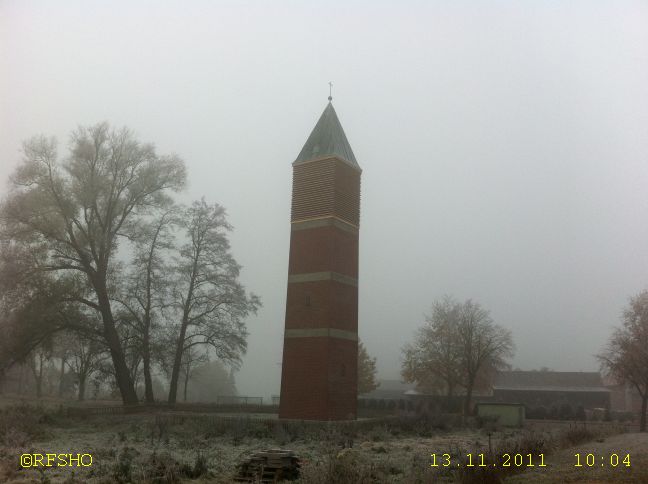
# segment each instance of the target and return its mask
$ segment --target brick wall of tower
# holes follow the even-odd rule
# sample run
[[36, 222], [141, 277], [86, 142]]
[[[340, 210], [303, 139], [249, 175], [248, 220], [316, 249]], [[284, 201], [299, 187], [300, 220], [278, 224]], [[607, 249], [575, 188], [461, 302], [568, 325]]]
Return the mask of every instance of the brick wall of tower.
[[355, 419], [357, 415], [357, 358], [358, 348], [357, 341], [352, 341], [340, 339], [330, 339], [329, 348], [329, 387], [328, 404], [329, 420], [336, 420]]
[[323, 420], [329, 420], [328, 389], [328, 377], [322, 377], [322, 368], [328, 364], [328, 341], [324, 338], [285, 338], [284, 343], [279, 418], [294, 419]]
[[358, 277], [358, 235], [338, 228], [334, 226], [328, 226], [302, 230], [291, 231], [289, 265], [289, 274], [295, 274], [311, 272], [333, 271], [356, 278]]
[[293, 173], [292, 228], [291, 233], [285, 329], [279, 418], [323, 420], [356, 419], [357, 393], [358, 238], [360, 171], [335, 158], [295, 164]]
[[287, 292], [286, 315], [285, 325], [286, 329], [310, 328], [318, 328], [329, 327], [348, 331], [357, 332], [357, 317], [358, 311], [357, 288], [334, 281], [315, 281], [296, 284], [291, 284]]
[[279, 417], [289, 419], [324, 420], [342, 420], [355, 419], [357, 414], [357, 342], [334, 338], [289, 338], [284, 341], [284, 362], [282, 370], [282, 384]]

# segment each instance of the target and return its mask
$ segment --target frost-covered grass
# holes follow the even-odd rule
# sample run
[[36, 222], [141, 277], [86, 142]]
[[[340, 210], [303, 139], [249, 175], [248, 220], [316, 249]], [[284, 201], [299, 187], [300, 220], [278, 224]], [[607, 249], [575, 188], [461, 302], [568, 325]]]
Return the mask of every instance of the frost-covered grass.
[[[584, 442], [566, 448], [551, 454], [547, 460], [548, 467], [543, 469], [539, 468], [531, 468], [522, 473], [505, 480], [505, 484], [547, 484], [559, 482], [614, 483], [648, 483], [648, 433], [627, 433], [598, 438], [592, 441]], [[615, 461], [609, 457], [614, 454], [620, 456], [618, 465], [612, 466]], [[589, 462], [595, 465], [588, 465], [585, 457], [591, 453], [595, 458]], [[577, 466], [575, 454], [580, 454], [582, 467]], [[630, 454], [629, 467], [623, 463], [624, 457]]]
[[[542, 441], [548, 451], [562, 446], [565, 433], [554, 429], [538, 431], [468, 428], [464, 429], [448, 428], [446, 419], [398, 419], [383, 423], [346, 428], [293, 424], [284, 426], [280, 421], [243, 415], [223, 417], [206, 415], [167, 413], [102, 416], [70, 418], [56, 412], [31, 407], [15, 406], [4, 409], [0, 415], [0, 482], [56, 482], [73, 483], [151, 482], [162, 483], [185, 482], [231, 483], [238, 464], [251, 452], [269, 448], [282, 448], [294, 450], [302, 461], [302, 483], [372, 483], [376, 482], [417, 483], [462, 481], [473, 482], [471, 473], [459, 468], [432, 468], [430, 454], [451, 454], [454, 463], [460, 463], [467, 453], [485, 453], [492, 449], [515, 449], [522, 451]], [[57, 467], [45, 469], [19, 469], [19, 455], [23, 453], [87, 453], [93, 456], [93, 466], [79, 468]], [[577, 431], [577, 439], [594, 438]]]

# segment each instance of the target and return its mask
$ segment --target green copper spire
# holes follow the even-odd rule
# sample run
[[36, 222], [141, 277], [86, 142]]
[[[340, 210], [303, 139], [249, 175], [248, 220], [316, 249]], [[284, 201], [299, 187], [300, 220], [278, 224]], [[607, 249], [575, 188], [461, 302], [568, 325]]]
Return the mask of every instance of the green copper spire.
[[336, 156], [359, 168], [358, 164], [331, 102], [329, 102], [297, 158], [295, 162], [307, 161], [328, 156]]

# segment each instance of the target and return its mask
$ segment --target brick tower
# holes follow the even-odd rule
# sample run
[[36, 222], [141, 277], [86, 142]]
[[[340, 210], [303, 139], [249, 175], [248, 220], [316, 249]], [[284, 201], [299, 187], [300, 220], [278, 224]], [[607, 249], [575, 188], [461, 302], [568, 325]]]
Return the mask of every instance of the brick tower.
[[279, 417], [288, 419], [337, 420], [355, 419], [357, 408], [358, 292], [358, 249], [361, 170], [355, 158], [329, 97], [329, 102], [293, 165], [293, 181], [290, 250]]

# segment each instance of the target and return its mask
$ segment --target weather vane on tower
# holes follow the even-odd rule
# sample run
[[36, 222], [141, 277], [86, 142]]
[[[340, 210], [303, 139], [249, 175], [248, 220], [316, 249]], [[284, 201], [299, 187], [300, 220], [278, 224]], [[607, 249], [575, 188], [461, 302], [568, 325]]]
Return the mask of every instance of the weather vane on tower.
[[331, 101], [332, 101], [332, 84], [333, 86], [332, 82], [327, 83], [329, 84], [329, 95], [328, 100]]

